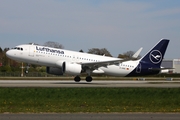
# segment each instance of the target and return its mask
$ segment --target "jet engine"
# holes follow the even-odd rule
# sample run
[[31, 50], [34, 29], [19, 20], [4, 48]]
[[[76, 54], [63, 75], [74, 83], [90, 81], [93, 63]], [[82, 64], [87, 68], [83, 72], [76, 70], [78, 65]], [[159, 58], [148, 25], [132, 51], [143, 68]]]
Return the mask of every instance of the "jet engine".
[[72, 63], [64, 62], [63, 65], [63, 69], [64, 73], [65, 73], [72, 75], [79, 75], [81, 73], [82, 67], [80, 64]]
[[47, 73], [55, 75], [63, 75], [64, 73], [72, 75], [79, 75], [81, 72], [82, 68], [80, 64], [65, 62], [58, 62], [56, 64], [59, 66], [55, 67], [47, 67], [46, 69]]

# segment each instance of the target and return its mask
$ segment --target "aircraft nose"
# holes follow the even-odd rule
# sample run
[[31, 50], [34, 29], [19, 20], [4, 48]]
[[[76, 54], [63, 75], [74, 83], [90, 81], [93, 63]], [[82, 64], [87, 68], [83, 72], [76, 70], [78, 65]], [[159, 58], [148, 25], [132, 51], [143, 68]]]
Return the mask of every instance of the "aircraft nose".
[[6, 56], [9, 57], [10, 56], [10, 52], [9, 49], [6, 53]]
[[6, 52], [6, 56], [10, 58], [13, 56], [13, 52], [10, 50], [9, 50]]

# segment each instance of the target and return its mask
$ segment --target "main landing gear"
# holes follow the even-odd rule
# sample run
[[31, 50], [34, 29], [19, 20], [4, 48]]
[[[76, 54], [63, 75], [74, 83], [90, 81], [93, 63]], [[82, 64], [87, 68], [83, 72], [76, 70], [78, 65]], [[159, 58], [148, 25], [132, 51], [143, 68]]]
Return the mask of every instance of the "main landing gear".
[[[81, 78], [78, 76], [77, 75], [74, 79], [75, 82], [80, 82]], [[91, 76], [87, 76], [86, 79], [87, 82], [91, 82], [92, 81], [92, 77]]]
[[81, 78], [78, 76], [77, 75], [74, 79], [75, 82], [80, 82]]
[[92, 77], [91, 76], [87, 76], [86, 79], [87, 82], [91, 82], [92, 81]]

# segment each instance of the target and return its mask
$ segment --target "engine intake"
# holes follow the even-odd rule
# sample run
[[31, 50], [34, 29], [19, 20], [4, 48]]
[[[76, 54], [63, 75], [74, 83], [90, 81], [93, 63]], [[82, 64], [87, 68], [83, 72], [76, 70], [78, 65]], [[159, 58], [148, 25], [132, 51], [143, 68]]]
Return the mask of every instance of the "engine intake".
[[46, 67], [46, 71], [48, 74], [59, 75], [63, 75], [63, 73], [62, 68], [50, 67]]

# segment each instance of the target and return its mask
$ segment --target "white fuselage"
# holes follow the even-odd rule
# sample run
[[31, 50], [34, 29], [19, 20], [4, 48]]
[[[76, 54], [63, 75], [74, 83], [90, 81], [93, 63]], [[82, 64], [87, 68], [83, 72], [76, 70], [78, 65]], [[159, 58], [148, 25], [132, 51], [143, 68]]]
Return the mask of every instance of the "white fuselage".
[[[105, 61], [116, 61], [121, 60], [120, 58], [116, 58], [104, 56], [97, 55], [85, 53], [78, 52], [61, 49], [52, 48], [43, 46], [35, 45], [18, 45], [20, 46], [16, 46], [16, 48], [10, 50], [6, 53], [9, 58], [22, 62], [26, 62], [27, 63], [41, 65], [51, 67], [59, 67], [57, 63], [59, 61], [63, 61], [71, 63], [83, 64], [90, 63], [96, 63]], [[139, 63], [138, 59], [137, 61], [128, 61], [120, 63], [107, 65], [105, 66], [100, 66], [99, 65], [98, 70], [94, 70], [94, 73], [104, 73], [109, 75], [118, 76], [125, 76], [135, 69]]]
[[161, 39], [157, 44], [144, 55], [141, 59], [133, 61], [131, 60], [123, 60], [123, 59], [104, 56], [96, 55], [85, 53], [78, 52], [61, 49], [52, 48], [44, 46], [34, 45], [35, 44], [27, 45], [20, 45], [15, 47], [15, 48], [8, 51], [6, 53], [7, 56], [12, 59], [15, 60], [32, 64], [47, 66], [46, 71], [47, 69], [47, 73], [51, 74], [62, 75], [65, 73], [72, 75], [76, 75], [77, 76], [73, 79], [78, 83], [81, 79], [79, 76], [80, 73], [85, 72], [89, 75], [86, 78], [87, 83], [92, 81], [91, 73], [102, 73], [114, 76], [137, 76], [152, 75], [160, 73], [161, 71], [167, 69], [165, 68], [161, 68], [161, 63], [170, 40], [166, 39]]

